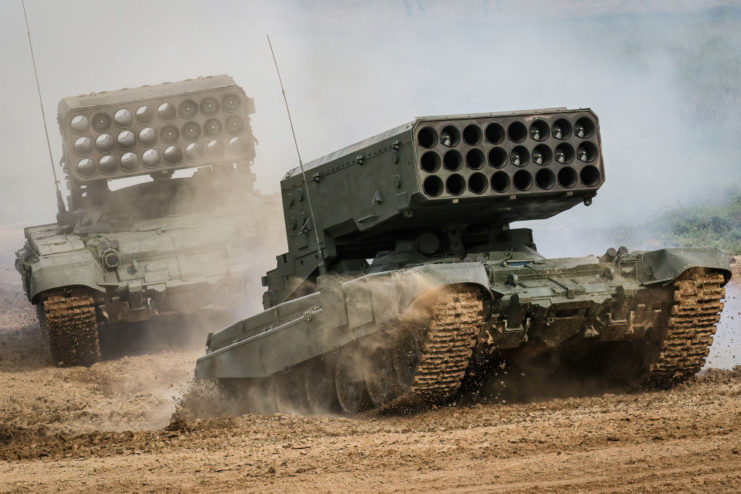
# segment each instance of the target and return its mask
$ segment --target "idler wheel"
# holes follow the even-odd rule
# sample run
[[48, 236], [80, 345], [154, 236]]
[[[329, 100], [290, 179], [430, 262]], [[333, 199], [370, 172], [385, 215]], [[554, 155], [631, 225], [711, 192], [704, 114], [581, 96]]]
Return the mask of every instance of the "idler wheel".
[[356, 414], [371, 407], [371, 401], [368, 393], [365, 376], [368, 362], [358, 352], [344, 351], [340, 357], [335, 374], [335, 385], [337, 398], [341, 411], [349, 415]]
[[415, 333], [409, 330], [405, 330], [397, 337], [397, 344], [391, 355], [391, 363], [396, 384], [402, 392], [407, 390], [413, 381], [418, 364], [421, 350], [421, 342]]
[[379, 348], [372, 354], [373, 370], [367, 377], [366, 381], [368, 393], [374, 407], [379, 407], [388, 403], [398, 396], [402, 394], [403, 388], [396, 373], [396, 369], [393, 363], [393, 357], [389, 353], [389, 348]]
[[307, 362], [303, 373], [306, 398], [308, 403], [309, 413], [317, 414], [336, 413], [339, 409], [335, 387], [334, 370], [330, 364], [323, 358], [317, 357]]

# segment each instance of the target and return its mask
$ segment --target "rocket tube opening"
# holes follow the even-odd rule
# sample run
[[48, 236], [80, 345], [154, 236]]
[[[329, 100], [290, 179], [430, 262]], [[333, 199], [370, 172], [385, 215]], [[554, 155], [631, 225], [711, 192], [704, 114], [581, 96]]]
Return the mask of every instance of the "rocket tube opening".
[[192, 121], [184, 124], [182, 128], [182, 135], [187, 139], [192, 141], [197, 140], [201, 133], [201, 129], [198, 123]]
[[516, 142], [521, 142], [526, 138], [527, 134], [527, 130], [525, 125], [521, 122], [515, 120], [508, 128], [508, 136], [511, 141]]
[[215, 118], [211, 118], [204, 123], [204, 133], [208, 136], [212, 137], [216, 136], [220, 134], [222, 130], [222, 126], [221, 121]]
[[475, 169], [479, 169], [483, 167], [485, 160], [484, 154], [481, 150], [477, 149], [471, 149], [466, 155], [466, 164], [468, 168]]
[[586, 141], [580, 144], [577, 149], [577, 157], [580, 161], [585, 162], [591, 162], [596, 158], [598, 153], [597, 148], [592, 142]]
[[241, 103], [241, 102], [237, 96], [233, 94], [227, 94], [222, 100], [222, 108], [228, 112], [232, 112], [238, 109]]
[[545, 121], [539, 119], [534, 122], [530, 125], [529, 133], [531, 138], [536, 141], [543, 141], [548, 138], [549, 134], [549, 130], [548, 125]]
[[496, 168], [500, 168], [506, 165], [507, 159], [507, 152], [502, 148], [496, 147], [491, 149], [488, 156], [490, 166]]
[[212, 115], [218, 112], [220, 107], [218, 102], [215, 98], [211, 97], [206, 97], [201, 101], [200, 105], [200, 109], [203, 114], [208, 115]]
[[177, 141], [179, 137], [179, 132], [178, 128], [173, 125], [166, 125], [161, 129], [160, 134], [163, 140], [171, 143]]
[[574, 150], [572, 146], [566, 143], [561, 143], [555, 148], [554, 156], [557, 161], [562, 164], [570, 163], [574, 157]]
[[580, 117], [576, 122], [574, 126], [574, 133], [577, 137], [582, 138], [587, 138], [591, 137], [594, 132], [595, 128], [594, 122], [590, 119], [586, 117]]
[[515, 166], [521, 167], [526, 166], [529, 162], [529, 153], [524, 146], [517, 146], [510, 152], [510, 162]]
[[457, 128], [451, 125], [448, 125], [442, 129], [440, 136], [440, 141], [444, 146], [449, 147], [454, 147], [459, 143], [460, 139], [460, 133]]
[[420, 160], [420, 166], [422, 170], [428, 173], [433, 173], [439, 170], [441, 165], [441, 160], [439, 155], [434, 151], [426, 151], [422, 156]]
[[157, 140], [157, 133], [154, 129], [150, 127], [146, 127], [139, 132], [139, 140], [142, 145], [147, 146], [151, 146], [155, 144]]
[[535, 178], [536, 184], [540, 189], [547, 190], [551, 189], [555, 185], [556, 179], [555, 174], [549, 169], [545, 168], [538, 171]]
[[491, 179], [491, 188], [496, 192], [500, 193], [506, 191], [510, 186], [510, 179], [508, 174], [502, 171], [499, 171], [494, 174]]
[[500, 144], [504, 140], [505, 134], [503, 127], [498, 123], [493, 122], [486, 127], [485, 132], [486, 140], [493, 144]]
[[470, 124], [464, 128], [463, 135], [463, 139], [466, 144], [471, 145], [477, 145], [481, 141], [482, 137], [482, 132], [478, 125]]
[[111, 120], [110, 116], [103, 112], [99, 112], [92, 117], [92, 125], [94, 130], [98, 132], [103, 132], [107, 130], [111, 125]]
[[555, 139], [563, 140], [569, 138], [572, 131], [571, 124], [566, 120], [562, 118], [557, 120], [553, 124], [551, 133]]
[[452, 174], [447, 178], [446, 183], [446, 191], [450, 194], [456, 196], [461, 195], [465, 191], [466, 187], [466, 181], [461, 175], [457, 174]]
[[450, 171], [456, 171], [461, 168], [462, 164], [462, 156], [457, 150], [451, 150], [446, 152], [443, 159], [443, 164], [444, 168]]
[[425, 148], [432, 148], [437, 144], [438, 140], [437, 133], [433, 128], [429, 127], [424, 127], [418, 132], [417, 139], [419, 145]]
[[154, 112], [152, 108], [147, 106], [141, 106], [136, 110], [135, 115], [137, 121], [141, 123], [146, 124], [151, 122], [154, 116]]
[[573, 168], [567, 166], [560, 169], [558, 173], [558, 183], [563, 187], [567, 188], [571, 188], [575, 186], [578, 179], [577, 174]]
[[488, 179], [484, 174], [480, 173], [474, 173], [469, 179], [468, 186], [468, 190], [475, 194], [481, 194], [487, 190], [488, 184]]
[[528, 171], [524, 170], [519, 170], [514, 174], [513, 179], [513, 184], [515, 188], [521, 191], [529, 190], [532, 186], [533, 181], [532, 176]]
[[173, 119], [176, 115], [176, 111], [174, 106], [169, 103], [163, 103], [157, 107], [157, 115], [159, 119], [165, 120], [169, 120]]
[[431, 197], [437, 197], [441, 195], [444, 189], [444, 185], [441, 178], [437, 176], [433, 175], [426, 178], [423, 183], [423, 190], [425, 194]]
[[197, 114], [198, 110], [198, 105], [192, 100], [184, 100], [179, 106], [179, 112], [181, 117], [187, 119], [193, 118]]
[[534, 149], [532, 153], [532, 159], [535, 164], [540, 165], [547, 165], [552, 159], [553, 155], [551, 149], [547, 145], [543, 144], [538, 144]]
[[581, 180], [584, 185], [591, 187], [597, 185], [601, 179], [601, 175], [599, 171], [596, 167], [592, 165], [588, 165], [581, 170], [580, 175]]

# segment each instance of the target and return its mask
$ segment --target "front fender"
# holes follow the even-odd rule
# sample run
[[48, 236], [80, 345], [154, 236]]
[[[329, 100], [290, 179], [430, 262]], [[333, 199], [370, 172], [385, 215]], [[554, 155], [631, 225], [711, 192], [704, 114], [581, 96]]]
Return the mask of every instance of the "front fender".
[[484, 264], [477, 262], [461, 262], [459, 263], [450, 263], [428, 264], [411, 268], [367, 275], [345, 283], [343, 287], [350, 327], [355, 327], [372, 322], [381, 323], [398, 317], [423, 293], [449, 285], [472, 284], [480, 286], [485, 293], [489, 293], [489, 279]]
[[30, 265], [30, 274], [28, 282], [29, 298], [34, 301], [38, 294], [52, 289], [70, 286], [85, 286], [102, 293], [105, 291], [99, 284], [104, 281], [104, 274], [102, 268], [90, 251], [85, 249], [43, 256]]
[[726, 282], [731, 278], [731, 268], [728, 255], [718, 248], [668, 248], [654, 251], [645, 252], [640, 255], [638, 261], [641, 268], [639, 272], [645, 278], [638, 280], [645, 285], [667, 284], [672, 282], [688, 269], [695, 268], [703, 268], [723, 272]]

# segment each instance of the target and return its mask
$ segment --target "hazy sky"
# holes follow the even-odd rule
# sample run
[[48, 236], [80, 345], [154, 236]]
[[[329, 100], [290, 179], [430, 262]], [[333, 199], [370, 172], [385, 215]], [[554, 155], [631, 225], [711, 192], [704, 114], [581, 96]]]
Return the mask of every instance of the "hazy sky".
[[[741, 9], [730, 2], [690, 1], [659, 1], [646, 8], [638, 1], [491, 1], [285, 2], [193, 1], [60, 1], [26, 0], [55, 160], [62, 157], [55, 105], [64, 96], [223, 73], [231, 74], [256, 102], [253, 128], [260, 142], [255, 166], [260, 190], [277, 191], [279, 178], [297, 162], [266, 38], [269, 32], [276, 50], [293, 113], [302, 154], [307, 161], [422, 115], [511, 110], [559, 106], [594, 108], [601, 120], [607, 182], [590, 208], [581, 207], [543, 226], [551, 229], [574, 224], [588, 225], [626, 219], [682, 201], [712, 197], [718, 189], [741, 183], [738, 137], [739, 76]], [[4, 162], [0, 165], [0, 222], [14, 224], [52, 220], [55, 210], [53, 188], [35, 89], [20, 0], [0, 0], [0, 94], [3, 100], [0, 134]]]

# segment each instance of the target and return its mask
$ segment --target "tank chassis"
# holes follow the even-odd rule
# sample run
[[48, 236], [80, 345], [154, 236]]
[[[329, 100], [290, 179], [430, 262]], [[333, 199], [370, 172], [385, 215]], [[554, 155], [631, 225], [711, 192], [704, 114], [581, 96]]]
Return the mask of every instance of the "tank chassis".
[[64, 365], [88, 365], [100, 359], [99, 330], [100, 324], [133, 323], [176, 314], [192, 314], [209, 308], [223, 310], [245, 293], [252, 275], [251, 248], [269, 229], [270, 197], [260, 196], [254, 189], [253, 163], [256, 141], [249, 126], [254, 104], [232, 78], [224, 75], [66, 98], [59, 103], [58, 121], [63, 140], [63, 167], [69, 192], [67, 208], [59, 195], [59, 212], [56, 223], [25, 228], [26, 246], [17, 253], [16, 267], [21, 274], [27, 298], [37, 306], [41, 325], [47, 329], [53, 364]]
[[297, 168], [280, 182], [289, 252], [277, 257], [277, 267], [263, 278], [265, 311], [208, 336], [206, 354], [197, 361], [195, 377], [216, 380], [240, 397], [255, 411], [283, 408], [312, 412], [341, 411], [345, 413], [445, 402], [458, 392], [464, 380], [475, 379], [502, 362], [512, 362], [537, 374], [568, 366], [625, 381], [671, 385], [692, 376], [701, 369], [718, 321], [730, 268], [726, 254], [716, 249], [609, 250], [601, 257], [546, 259], [537, 252], [530, 229], [510, 229], [511, 222], [547, 218], [583, 203], [589, 206], [605, 179], [598, 118], [590, 109], [559, 109], [421, 118], [306, 164], [307, 188]]

